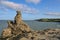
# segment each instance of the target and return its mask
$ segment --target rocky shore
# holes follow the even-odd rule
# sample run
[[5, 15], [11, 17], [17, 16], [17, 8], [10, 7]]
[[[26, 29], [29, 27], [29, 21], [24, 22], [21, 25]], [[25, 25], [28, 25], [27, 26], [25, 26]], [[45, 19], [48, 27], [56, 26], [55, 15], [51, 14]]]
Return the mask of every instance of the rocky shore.
[[21, 12], [19, 11], [17, 11], [17, 13], [14, 19], [14, 21], [8, 21], [8, 27], [5, 29], [3, 31], [1, 35], [0, 40], [60, 40], [60, 29], [47, 29], [40, 31], [36, 31], [32, 30], [29, 26], [22, 21]]

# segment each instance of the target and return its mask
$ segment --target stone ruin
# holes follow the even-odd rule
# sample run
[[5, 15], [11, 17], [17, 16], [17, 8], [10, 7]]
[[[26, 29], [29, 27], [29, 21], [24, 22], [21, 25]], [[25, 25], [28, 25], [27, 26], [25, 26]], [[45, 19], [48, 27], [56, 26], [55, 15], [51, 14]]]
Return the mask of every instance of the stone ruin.
[[60, 40], [60, 29], [46, 29], [42, 31], [35, 31], [30, 28], [27, 24], [22, 21], [21, 12], [19, 11], [17, 11], [17, 13], [14, 19], [14, 21], [8, 21], [8, 27], [7, 28], [3, 30], [0, 40]]

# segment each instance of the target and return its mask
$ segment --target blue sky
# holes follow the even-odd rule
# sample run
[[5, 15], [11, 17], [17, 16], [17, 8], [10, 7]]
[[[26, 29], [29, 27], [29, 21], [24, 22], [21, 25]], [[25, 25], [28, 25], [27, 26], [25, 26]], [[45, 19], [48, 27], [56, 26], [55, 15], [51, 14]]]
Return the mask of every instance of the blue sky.
[[13, 20], [15, 15], [16, 15], [16, 10], [20, 10], [22, 15], [22, 19], [25, 20], [32, 20], [44, 18], [60, 18], [60, 0], [0, 0], [0, 20]]

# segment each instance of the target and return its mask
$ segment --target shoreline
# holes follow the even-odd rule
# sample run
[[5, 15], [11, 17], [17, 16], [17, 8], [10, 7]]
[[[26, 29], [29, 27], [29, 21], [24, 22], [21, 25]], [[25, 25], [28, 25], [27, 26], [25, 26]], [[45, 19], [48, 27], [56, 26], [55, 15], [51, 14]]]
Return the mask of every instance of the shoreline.
[[10, 21], [9, 19], [8, 23], [7, 21], [8, 25], [6, 29], [3, 29], [2, 34], [0, 40], [60, 40], [60, 29], [49, 29], [51, 28], [42, 30], [39, 31], [31, 29], [29, 25], [28, 25], [22, 20], [21, 16], [21, 12], [19, 11], [17, 11], [17, 13], [14, 19], [14, 21]]

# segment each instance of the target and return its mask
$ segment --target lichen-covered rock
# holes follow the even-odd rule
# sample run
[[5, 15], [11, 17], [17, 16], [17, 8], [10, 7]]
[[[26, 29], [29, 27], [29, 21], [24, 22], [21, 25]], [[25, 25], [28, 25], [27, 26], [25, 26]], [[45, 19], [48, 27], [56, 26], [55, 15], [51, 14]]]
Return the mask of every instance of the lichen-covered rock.
[[8, 27], [7, 28], [3, 30], [2, 35], [2, 37], [7, 38], [5, 37], [10, 37], [12, 35], [13, 36], [18, 35], [22, 34], [21, 35], [26, 32], [27, 33], [31, 31], [31, 30], [27, 24], [26, 24], [22, 21], [21, 12], [19, 11], [17, 11], [17, 13], [15, 17], [14, 21], [8, 21]]
[[29, 39], [24, 37], [20, 39], [18, 40], [29, 40]]
[[15, 22], [17, 25], [21, 23], [22, 22], [21, 13], [20, 11], [16, 11], [17, 13], [15, 17]]
[[11, 31], [11, 29], [9, 27], [8, 29], [4, 29], [2, 33], [2, 36], [3, 38], [10, 37], [12, 36]]
[[17, 11], [17, 15], [15, 17], [15, 25], [14, 25], [17, 31], [18, 28], [19, 30], [28, 32], [31, 31], [28, 25], [22, 21], [21, 14], [21, 12], [19, 11]]

